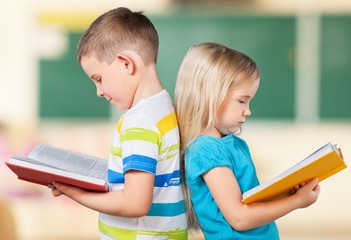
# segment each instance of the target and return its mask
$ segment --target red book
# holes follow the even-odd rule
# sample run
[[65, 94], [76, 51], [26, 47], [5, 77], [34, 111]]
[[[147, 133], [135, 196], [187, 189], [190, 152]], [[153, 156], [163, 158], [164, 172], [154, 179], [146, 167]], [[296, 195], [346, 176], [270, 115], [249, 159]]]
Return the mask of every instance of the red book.
[[12, 156], [6, 164], [18, 177], [19, 179], [38, 184], [45, 185], [51, 184], [55, 181], [80, 187], [92, 191], [100, 191], [104, 192], [108, 191], [107, 175], [108, 169], [108, 161], [100, 158], [62, 149], [41, 144], [34, 147], [27, 157], [21, 156]]

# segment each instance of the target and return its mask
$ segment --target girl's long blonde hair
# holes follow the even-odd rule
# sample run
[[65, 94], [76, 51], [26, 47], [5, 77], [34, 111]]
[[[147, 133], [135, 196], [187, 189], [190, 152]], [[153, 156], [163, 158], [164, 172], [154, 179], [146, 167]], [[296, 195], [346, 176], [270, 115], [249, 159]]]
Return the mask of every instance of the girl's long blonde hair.
[[225, 96], [229, 89], [236, 89], [252, 85], [259, 80], [259, 72], [256, 64], [251, 58], [240, 52], [216, 43], [201, 43], [190, 48], [183, 60], [179, 69], [175, 91], [175, 106], [180, 129], [181, 145], [181, 167], [183, 180], [184, 192], [187, 203], [188, 223], [190, 228], [195, 229], [199, 229], [189, 198], [189, 193], [185, 182], [184, 171], [186, 166], [184, 166], [184, 154], [187, 147], [199, 136], [216, 122], [217, 111]]

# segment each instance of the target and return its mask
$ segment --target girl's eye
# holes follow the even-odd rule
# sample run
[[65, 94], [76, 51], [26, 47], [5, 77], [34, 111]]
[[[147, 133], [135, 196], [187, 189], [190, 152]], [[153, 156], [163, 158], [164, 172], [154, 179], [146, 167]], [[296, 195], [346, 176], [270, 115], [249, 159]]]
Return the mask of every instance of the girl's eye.
[[243, 100], [239, 100], [239, 103], [244, 104], [247, 102]]
[[95, 81], [98, 83], [101, 83], [102, 82], [101, 78], [99, 78]]

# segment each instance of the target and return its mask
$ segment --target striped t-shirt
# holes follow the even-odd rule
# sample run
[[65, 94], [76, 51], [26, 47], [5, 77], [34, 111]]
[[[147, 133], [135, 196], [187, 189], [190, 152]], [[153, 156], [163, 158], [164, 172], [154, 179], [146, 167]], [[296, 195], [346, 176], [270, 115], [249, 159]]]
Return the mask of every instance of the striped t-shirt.
[[108, 178], [111, 191], [124, 188], [124, 174], [129, 170], [136, 170], [148, 172], [155, 175], [155, 179], [152, 206], [150, 210], [146, 216], [138, 218], [129, 218], [112, 216], [101, 213], [99, 215], [99, 221], [100, 239], [187, 239], [187, 227], [184, 203], [184, 199], [182, 193], [180, 179], [179, 146], [179, 134], [178, 125], [172, 101], [166, 90], [163, 91], [149, 98], [142, 100], [124, 114], [118, 122], [112, 145], [111, 156], [109, 162]]

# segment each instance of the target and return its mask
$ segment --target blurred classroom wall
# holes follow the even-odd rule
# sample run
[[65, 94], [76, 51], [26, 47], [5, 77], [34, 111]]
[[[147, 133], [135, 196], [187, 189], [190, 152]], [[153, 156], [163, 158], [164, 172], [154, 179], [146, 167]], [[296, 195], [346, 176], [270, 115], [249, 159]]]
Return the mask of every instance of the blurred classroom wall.
[[[242, 136], [250, 146], [261, 182], [269, 179], [295, 163], [326, 142], [331, 141], [340, 144], [346, 161], [350, 160], [351, 112], [350, 80], [351, 48], [351, 2], [346, 0], [326, 1], [258, 0], [244, 1], [156, 0], [150, 1], [128, 0], [82, 1], [7, 0], [1, 4], [0, 12], [2, 35], [0, 39], [0, 68], [2, 75], [0, 93], [0, 199], [13, 215], [13, 223], [19, 240], [98, 239], [96, 213], [84, 208], [65, 198], [53, 198], [48, 189], [17, 180], [3, 163], [13, 154], [25, 154], [37, 143], [45, 143], [107, 158], [112, 131], [119, 112], [95, 96], [95, 90], [75, 60], [75, 47], [81, 33], [100, 13], [119, 6], [125, 6], [137, 11], [142, 10], [151, 18], [160, 34], [160, 53], [158, 65], [161, 80], [172, 95], [178, 66], [187, 49], [193, 44], [203, 41], [218, 41], [243, 51], [254, 58], [258, 63], [262, 76], [261, 88], [252, 104], [253, 117], [248, 120]], [[345, 209], [351, 198], [347, 183], [351, 180], [350, 170], [347, 169], [321, 184], [322, 192], [317, 204], [307, 209], [297, 211], [277, 221], [283, 239], [347, 239], [351, 233], [348, 226], [351, 218]], [[191, 239], [203, 239], [200, 233], [191, 235]]]

